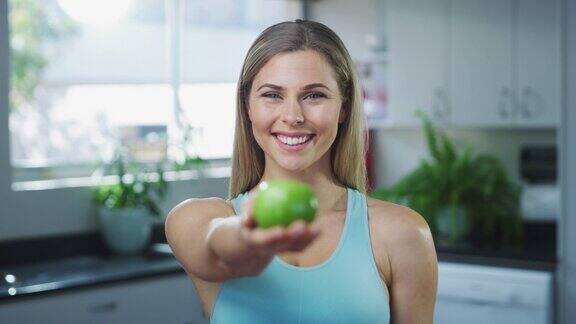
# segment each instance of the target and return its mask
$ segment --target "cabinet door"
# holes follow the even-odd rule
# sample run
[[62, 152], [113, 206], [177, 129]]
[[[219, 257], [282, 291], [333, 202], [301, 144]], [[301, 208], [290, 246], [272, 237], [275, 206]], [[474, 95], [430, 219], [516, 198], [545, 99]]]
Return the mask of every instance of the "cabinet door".
[[512, 0], [457, 0], [452, 2], [451, 9], [451, 52], [450, 57], [451, 63], [450, 84], [452, 104], [452, 120], [455, 125], [462, 126], [510, 126], [515, 114], [514, 92], [512, 79], [513, 71], [512, 43], [513, 39], [513, 5]]
[[141, 323], [207, 324], [207, 320], [203, 319], [200, 303], [195, 293], [191, 282], [186, 275], [175, 275], [129, 283], [51, 295], [35, 297], [9, 303], [0, 304], [0, 317], [3, 323], [29, 323], [48, 324], [104, 323], [108, 324]]
[[463, 323], [470, 324], [483, 324], [487, 323], [494, 324], [507, 324], [511, 323], [534, 324], [549, 324], [545, 310], [531, 307], [518, 307], [514, 305], [499, 305], [493, 304], [488, 301], [464, 300], [456, 300], [439, 296], [436, 305], [434, 317], [434, 323], [451, 324], [459, 324]]
[[518, 67], [518, 82], [517, 93], [519, 97], [520, 113], [517, 120], [517, 124], [524, 126], [555, 127], [559, 124], [561, 105], [561, 17], [561, 0], [544, 1], [540, 0], [518, 0], [518, 27], [517, 31], [518, 43], [517, 53]]
[[387, 15], [389, 50], [390, 95], [389, 104], [391, 122], [403, 125], [419, 125], [421, 121], [413, 114], [418, 110], [423, 110], [430, 116], [442, 121], [448, 118], [446, 58], [448, 51], [448, 0], [388, 0], [387, 5]]

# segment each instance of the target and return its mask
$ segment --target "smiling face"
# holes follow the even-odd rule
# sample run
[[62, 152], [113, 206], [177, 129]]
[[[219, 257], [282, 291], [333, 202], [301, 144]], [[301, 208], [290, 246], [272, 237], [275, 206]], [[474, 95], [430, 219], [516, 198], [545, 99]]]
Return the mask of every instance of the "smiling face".
[[330, 149], [336, 137], [339, 123], [343, 121], [342, 100], [334, 70], [322, 55], [312, 49], [279, 54], [271, 58], [258, 73], [253, 81], [248, 100], [249, 116], [252, 126], [252, 131], [256, 140], [264, 152], [267, 170], [279, 168], [290, 172], [299, 172], [314, 168], [330, 168]]

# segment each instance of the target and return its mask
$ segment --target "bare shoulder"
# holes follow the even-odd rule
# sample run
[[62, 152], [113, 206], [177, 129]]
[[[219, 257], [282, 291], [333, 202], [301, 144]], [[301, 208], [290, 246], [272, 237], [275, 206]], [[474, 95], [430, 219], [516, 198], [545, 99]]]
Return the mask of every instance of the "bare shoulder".
[[202, 199], [188, 199], [175, 206], [170, 212], [166, 218], [165, 223], [165, 233], [167, 240], [175, 255], [184, 266], [188, 269], [193, 269], [205, 255], [205, 249], [201, 239], [192, 244], [191, 237], [205, 237], [209, 228], [209, 224], [215, 219], [221, 217], [226, 217], [234, 214], [233, 209], [226, 201], [220, 198], [204, 198]]
[[428, 225], [425, 219], [419, 214], [413, 210], [407, 207], [392, 203], [372, 198], [367, 198], [367, 203], [369, 211], [371, 227], [376, 240], [385, 244], [387, 249], [391, 255], [409, 251], [419, 250], [428, 254], [435, 254], [434, 242]]
[[216, 215], [221, 216], [230, 214], [231, 216], [234, 212], [231, 203], [224, 199], [217, 197], [212, 197], [208, 198], [191, 198], [186, 200], [182, 202], [177, 205], [171, 210], [169, 215], [177, 215], [184, 214], [189, 215], [194, 214], [211, 215]]
[[195, 218], [198, 219], [208, 219], [225, 216], [234, 215], [234, 210], [230, 202], [218, 197], [211, 197], [209, 198], [191, 198], [184, 201], [175, 206], [169, 213], [166, 219], [166, 229], [175, 227], [169, 225], [176, 225], [176, 227], [182, 222], [188, 222]]
[[430, 229], [425, 219], [415, 211], [407, 207], [393, 203], [380, 200], [368, 197], [367, 202], [368, 208], [374, 221], [381, 225], [385, 225], [389, 226], [394, 225], [396, 230], [423, 229]]
[[402, 323], [432, 323], [438, 282], [438, 263], [433, 239], [428, 225], [424, 218], [416, 212], [409, 208], [395, 204], [374, 199], [368, 199], [368, 204], [370, 220], [370, 225], [374, 238], [381, 247], [388, 260], [391, 315], [395, 322]]

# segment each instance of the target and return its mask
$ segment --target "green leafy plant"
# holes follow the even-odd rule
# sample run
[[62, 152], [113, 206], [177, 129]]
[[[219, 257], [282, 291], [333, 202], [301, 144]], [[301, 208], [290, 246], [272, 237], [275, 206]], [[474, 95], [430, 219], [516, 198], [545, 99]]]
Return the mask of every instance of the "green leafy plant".
[[118, 157], [113, 164], [118, 178], [118, 182], [110, 185], [101, 185], [96, 188], [94, 192], [94, 199], [97, 205], [106, 208], [114, 209], [129, 208], [144, 206], [153, 215], [159, 217], [162, 213], [159, 207], [160, 200], [165, 197], [167, 190], [167, 183], [163, 175], [164, 171], [161, 163], [156, 165], [154, 171], [141, 164], [133, 163], [127, 163], [123, 158]]
[[[418, 212], [427, 220], [436, 239], [439, 232], [439, 216], [447, 211], [450, 231], [449, 244], [454, 244], [462, 240], [477, 240], [482, 242], [520, 244], [522, 236], [522, 227], [519, 212], [519, 188], [509, 180], [500, 162], [493, 156], [484, 154], [474, 155], [469, 147], [462, 151], [458, 150], [445, 132], [435, 127], [426, 115], [418, 113], [423, 122], [423, 128], [431, 159], [421, 161], [418, 167], [391, 187], [377, 189], [371, 193], [371, 197], [406, 205]], [[471, 224], [469, 233], [461, 233], [461, 223]]]

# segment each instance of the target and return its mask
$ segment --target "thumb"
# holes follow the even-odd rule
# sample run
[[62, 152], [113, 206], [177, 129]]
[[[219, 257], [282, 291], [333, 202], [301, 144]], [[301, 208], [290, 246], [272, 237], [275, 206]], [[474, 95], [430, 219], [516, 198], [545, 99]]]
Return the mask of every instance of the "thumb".
[[246, 227], [247, 228], [252, 229], [256, 227], [255, 221], [251, 214], [245, 213], [244, 213], [242, 217], [242, 226]]

